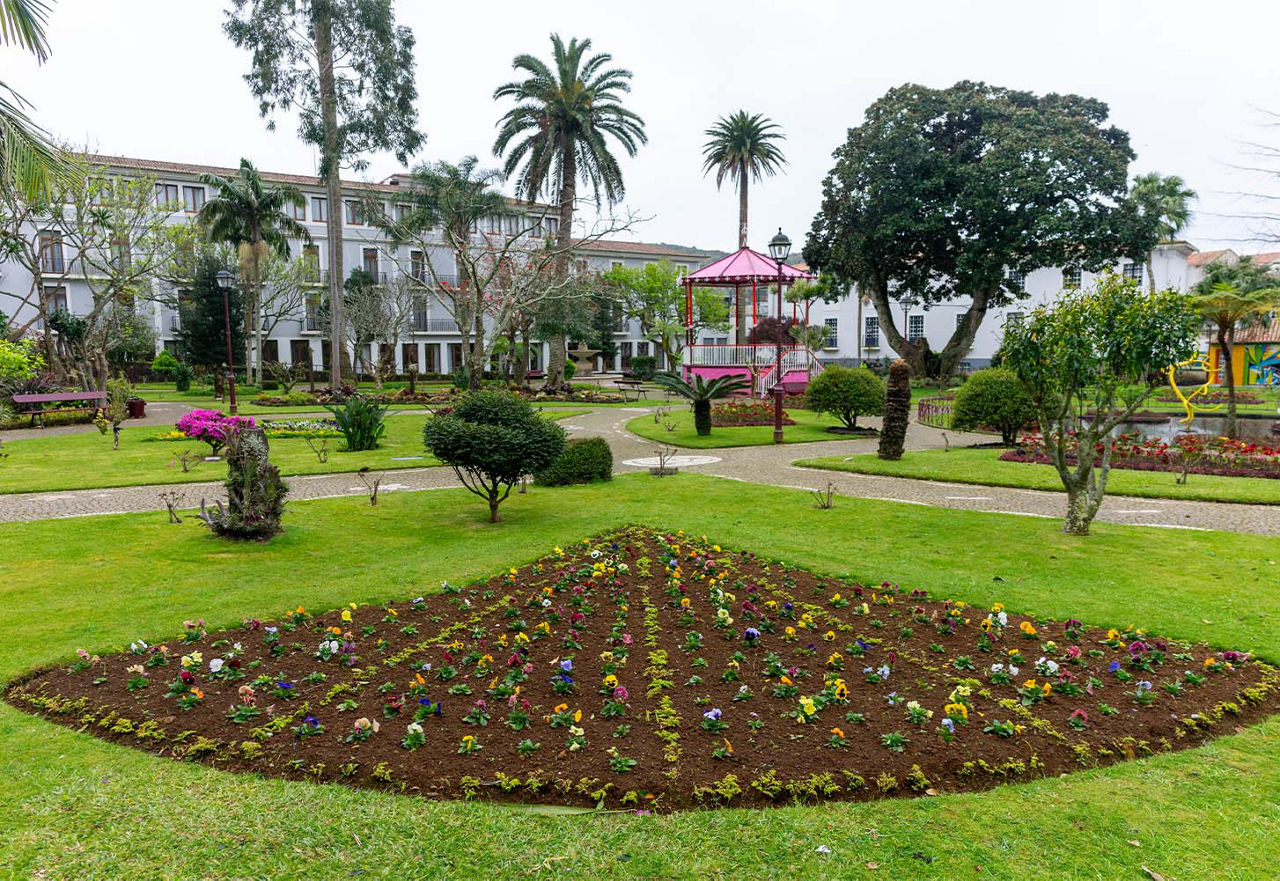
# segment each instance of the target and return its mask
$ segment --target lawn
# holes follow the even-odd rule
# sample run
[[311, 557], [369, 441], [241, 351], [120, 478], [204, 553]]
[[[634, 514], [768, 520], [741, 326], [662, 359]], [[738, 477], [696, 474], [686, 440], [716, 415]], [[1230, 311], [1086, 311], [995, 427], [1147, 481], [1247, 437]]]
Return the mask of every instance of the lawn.
[[[955, 448], [948, 450], [907, 451], [899, 461], [885, 461], [872, 454], [843, 457], [825, 457], [800, 460], [793, 464], [813, 468], [969, 484], [1002, 486], [1051, 491], [1064, 491], [1058, 473], [1049, 465], [1000, 461], [1001, 449]], [[1158, 498], [1263, 504], [1280, 504], [1280, 480], [1192, 474], [1185, 485], [1176, 484], [1174, 473], [1118, 469], [1111, 469], [1107, 487], [1108, 494]]]
[[[627, 422], [627, 430], [644, 438], [678, 447], [700, 449], [769, 445], [773, 444], [773, 426], [713, 427], [710, 436], [698, 436], [694, 428], [692, 409], [682, 404], [675, 404], [670, 409], [666, 418], [676, 426], [669, 432], [664, 425], [654, 421], [653, 415], [639, 416]], [[785, 412], [797, 424], [784, 426], [785, 443], [799, 443], [848, 439], [856, 439], [856, 436], [831, 433], [825, 429], [840, 424], [834, 419], [805, 409], [791, 408]]]
[[[8, 457], [0, 468], [0, 493], [51, 491], [156, 484], [175, 484], [225, 479], [226, 468], [222, 462], [200, 462], [185, 474], [173, 457], [186, 450], [208, 452], [208, 446], [198, 441], [154, 441], [166, 429], [155, 426], [132, 426], [127, 422], [121, 434], [120, 450], [113, 450], [110, 437], [91, 431], [10, 441], [3, 445]], [[323, 463], [303, 438], [271, 439], [271, 459], [285, 476], [349, 472], [365, 467], [378, 470], [433, 466], [441, 463], [424, 452], [422, 436], [426, 415], [391, 415], [386, 419], [387, 432], [377, 450], [354, 453], [342, 452], [342, 438], [330, 438], [327, 442], [329, 456]], [[585, 410], [548, 410], [547, 417], [559, 420], [589, 412]]]
[[[841, 877], [1142, 878], [1140, 866], [1183, 879], [1266, 877], [1280, 856], [1280, 717], [1195, 749], [972, 795], [752, 811], [726, 810], [639, 817], [628, 814], [546, 816], [484, 804], [441, 802], [237, 775], [154, 757], [54, 726], [0, 706], [0, 741], [9, 771], [0, 779], [0, 821], [8, 836], [0, 857], [4, 875], [84, 878], [405, 875], [425, 877], [600, 876]], [[875, 583], [884, 578], [982, 604], [1003, 601], [1013, 610], [1106, 624], [1138, 623], [1160, 632], [1280, 657], [1280, 597], [1271, 588], [1280, 558], [1273, 539], [1243, 534], [1170, 532], [1097, 523], [1091, 538], [1064, 537], [1051, 521], [846, 499], [829, 511], [815, 509], [808, 494], [692, 475], [663, 479], [628, 474], [608, 484], [511, 496], [501, 524], [487, 525], [482, 503], [460, 491], [390, 494], [374, 509], [353, 498], [292, 504], [286, 534], [266, 545], [224, 545], [196, 525], [166, 526], [163, 513], [0, 525], [0, 678], [69, 656], [78, 646], [104, 652], [140, 637], [153, 641], [177, 635], [183, 618], [205, 617], [211, 628], [279, 614], [301, 603], [312, 609], [415, 595], [440, 584], [491, 573], [628, 521], [705, 533], [718, 541]]]

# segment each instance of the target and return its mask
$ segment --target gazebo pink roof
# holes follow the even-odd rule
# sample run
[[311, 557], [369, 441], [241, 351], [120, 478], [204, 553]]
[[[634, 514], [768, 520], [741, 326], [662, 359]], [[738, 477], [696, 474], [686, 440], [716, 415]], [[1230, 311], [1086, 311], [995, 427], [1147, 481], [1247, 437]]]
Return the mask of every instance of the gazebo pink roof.
[[[746, 284], [776, 282], [779, 274], [779, 263], [771, 258], [745, 247], [685, 276], [685, 283], [700, 286], [734, 286]], [[815, 275], [783, 263], [782, 268], [783, 281], [792, 282], [801, 279], [815, 279]]]

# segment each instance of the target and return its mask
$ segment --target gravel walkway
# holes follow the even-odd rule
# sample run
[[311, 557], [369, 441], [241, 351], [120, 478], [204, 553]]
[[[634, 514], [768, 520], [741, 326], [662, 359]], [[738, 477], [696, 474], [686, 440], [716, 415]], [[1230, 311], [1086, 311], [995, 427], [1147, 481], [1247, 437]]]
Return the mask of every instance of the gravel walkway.
[[[1066, 499], [1062, 493], [960, 484], [799, 468], [789, 463], [802, 458], [867, 453], [876, 450], [874, 437], [789, 445], [679, 451], [716, 460], [705, 464], [685, 466], [686, 470], [737, 480], [808, 490], [825, 490], [829, 482], [840, 495], [894, 502], [1056, 519], [1062, 516]], [[164, 510], [163, 495], [172, 489], [181, 495], [180, 505], [191, 507], [222, 497], [221, 482], [191, 484], [0, 495], [0, 521], [16, 521]], [[1280, 536], [1280, 511], [1268, 506], [1107, 496], [1097, 520], [1163, 528], [1232, 531]], [[626, 432], [625, 423], [652, 408], [640, 406], [623, 408], [601, 408], [560, 422], [574, 436], [603, 436], [611, 443], [617, 472], [643, 470], [646, 466], [627, 462], [655, 457], [660, 444]], [[364, 494], [365, 490], [353, 473], [288, 477], [291, 499], [300, 500]], [[385, 472], [381, 493], [457, 487], [457, 480], [449, 468], [420, 468]], [[910, 449], [925, 449], [979, 442], [985, 437], [940, 432], [914, 423], [907, 434]], [[180, 404], [149, 405], [147, 424], [172, 424], [186, 408]], [[43, 434], [93, 430], [92, 425], [46, 429]]]

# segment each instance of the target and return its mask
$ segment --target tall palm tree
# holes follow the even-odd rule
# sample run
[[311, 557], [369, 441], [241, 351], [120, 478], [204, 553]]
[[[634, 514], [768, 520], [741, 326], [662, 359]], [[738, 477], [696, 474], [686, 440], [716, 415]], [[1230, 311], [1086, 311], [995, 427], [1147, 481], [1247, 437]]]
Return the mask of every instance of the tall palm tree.
[[[642, 118], [622, 105], [622, 96], [630, 90], [631, 71], [609, 67], [613, 57], [605, 52], [587, 56], [592, 41], [572, 39], [566, 45], [558, 34], [552, 34], [553, 61], [551, 67], [532, 55], [517, 55], [512, 68], [525, 76], [495, 89], [494, 99], [512, 98], [516, 103], [501, 119], [493, 153], [501, 158], [505, 153], [504, 174], [515, 177], [517, 196], [532, 200], [545, 192], [555, 192], [559, 213], [554, 270], [559, 278], [567, 278], [578, 180], [591, 186], [598, 205], [602, 194], [611, 206], [623, 198], [625, 190], [621, 169], [611, 150], [610, 138], [632, 157], [647, 139]], [[558, 334], [549, 340], [552, 355], [548, 361], [547, 382], [553, 384], [563, 380], [566, 338]]]
[[[761, 114], [749, 115], [744, 109], [727, 116], [723, 116], [705, 132], [709, 139], [703, 146], [704, 176], [714, 171], [717, 188], [721, 187], [726, 178], [737, 184], [739, 192], [739, 249], [748, 246], [748, 192], [750, 179], [761, 182], [764, 176], [774, 176], [787, 161], [775, 142], [786, 139], [777, 124]], [[746, 339], [745, 292], [739, 287], [735, 292], [735, 311], [738, 343]]]
[[[1190, 202], [1198, 197], [1196, 192], [1187, 187], [1184, 180], [1179, 175], [1161, 176], [1157, 171], [1135, 177], [1131, 194], [1143, 214], [1155, 219], [1160, 242], [1172, 241], [1187, 225], [1191, 217]], [[1152, 252], [1148, 252], [1146, 263], [1146, 272], [1149, 290], [1155, 292]]]
[[[0, 81], [0, 186], [17, 190], [30, 199], [44, 193], [56, 182], [69, 180], [74, 174], [45, 132], [34, 123], [28, 115], [29, 103], [7, 85]], [[15, 45], [34, 55], [41, 64], [48, 59], [50, 49], [45, 34], [45, 26], [50, 7], [46, 0], [0, 0], [0, 44], [7, 46]]]
[[[211, 241], [228, 243], [237, 247], [240, 276], [244, 287], [246, 310], [246, 366], [252, 380], [261, 377], [261, 321], [253, 321], [258, 307], [264, 264], [272, 252], [285, 260], [290, 256], [289, 237], [301, 238], [306, 244], [312, 242], [308, 230], [295, 220], [288, 209], [305, 203], [305, 198], [298, 188], [285, 184], [268, 185], [250, 160], [242, 157], [237, 177], [208, 174], [201, 175], [201, 181], [215, 190], [216, 195], [205, 202], [196, 218]], [[255, 366], [254, 351], [260, 355]]]

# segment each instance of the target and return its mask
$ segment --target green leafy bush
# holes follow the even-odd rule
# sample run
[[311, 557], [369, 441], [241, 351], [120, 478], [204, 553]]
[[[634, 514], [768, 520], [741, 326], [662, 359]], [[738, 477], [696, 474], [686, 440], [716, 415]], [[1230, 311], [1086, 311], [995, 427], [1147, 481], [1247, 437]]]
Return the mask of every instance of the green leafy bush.
[[423, 430], [426, 449], [453, 469], [465, 488], [489, 502], [490, 522], [497, 522], [499, 505], [509, 496], [512, 487], [524, 477], [542, 471], [559, 456], [565, 445], [565, 432], [558, 424], [539, 417], [527, 400], [503, 391], [485, 390], [466, 396], [452, 413], [428, 419]]
[[630, 368], [634, 377], [640, 380], [651, 381], [656, 372], [656, 357], [649, 355], [635, 355], [630, 362]]
[[191, 383], [195, 376], [195, 371], [190, 365], [179, 361], [173, 371], [172, 378], [175, 383], [175, 390], [181, 392], [185, 392], [190, 389]]
[[379, 403], [376, 398], [358, 394], [350, 396], [342, 405], [328, 407], [345, 439], [345, 452], [356, 452], [376, 449], [379, 445], [379, 441], [386, 432], [385, 417], [389, 408]]
[[162, 349], [154, 358], [151, 364], [151, 372], [166, 380], [171, 379], [179, 363], [175, 356], [167, 349]]
[[886, 389], [884, 381], [868, 368], [850, 368], [832, 364], [810, 381], [805, 392], [806, 405], [810, 410], [831, 415], [840, 420], [849, 429], [855, 429], [858, 416], [881, 415], [884, 411]]
[[555, 486], [590, 483], [596, 480], [608, 480], [612, 479], [613, 458], [608, 443], [603, 437], [570, 439], [560, 455], [545, 468], [535, 474], [535, 481], [540, 485]]
[[1016, 442], [1018, 430], [1036, 418], [1035, 407], [1030, 395], [1014, 372], [1004, 368], [990, 368], [976, 371], [957, 391], [953, 408], [953, 427], [958, 430], [969, 431], [985, 428], [999, 430], [1003, 443], [1010, 445]]

